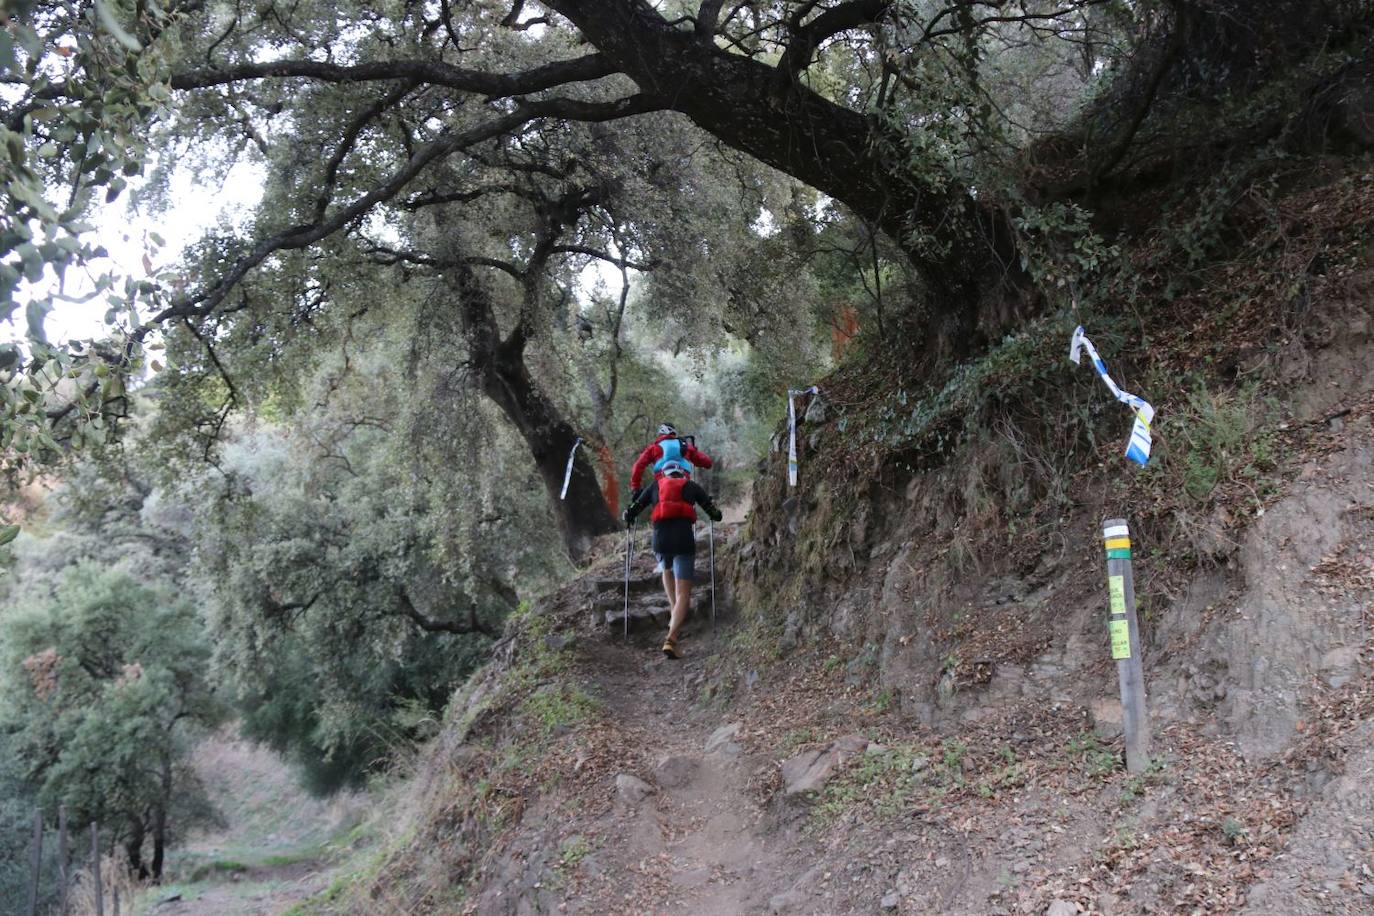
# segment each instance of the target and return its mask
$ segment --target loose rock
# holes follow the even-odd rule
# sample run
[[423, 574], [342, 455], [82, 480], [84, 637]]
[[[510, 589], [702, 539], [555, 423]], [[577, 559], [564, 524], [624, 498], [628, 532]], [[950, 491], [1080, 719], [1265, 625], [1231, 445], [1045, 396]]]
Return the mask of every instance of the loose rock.
[[700, 763], [699, 758], [692, 756], [675, 755], [662, 758], [658, 763], [655, 769], [655, 779], [659, 786], [666, 788], [676, 788], [687, 784], [694, 778]]
[[867, 739], [859, 735], [850, 735], [839, 739], [824, 751], [813, 750], [799, 753], [782, 764], [785, 795], [795, 795], [819, 790], [823, 786], [838, 763], [842, 760], [865, 751], [869, 743]]
[[740, 733], [742, 723], [734, 722], [717, 728], [708, 739], [705, 745], [706, 754], [713, 753], [719, 750], [726, 749], [733, 744], [733, 739]]
[[1094, 724], [1094, 732], [1097, 737], [1104, 740], [1111, 740], [1123, 734], [1123, 721], [1121, 704], [1119, 699], [1107, 698], [1100, 698], [1093, 701], [1091, 707], [1091, 712]]
[[654, 791], [653, 787], [638, 777], [622, 772], [615, 777], [616, 790], [618, 799], [626, 805], [633, 806], [637, 804]]

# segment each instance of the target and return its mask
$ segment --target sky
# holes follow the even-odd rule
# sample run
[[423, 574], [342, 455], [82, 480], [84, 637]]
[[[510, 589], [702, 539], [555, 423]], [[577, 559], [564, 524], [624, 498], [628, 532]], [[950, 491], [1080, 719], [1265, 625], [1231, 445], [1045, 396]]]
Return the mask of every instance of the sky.
[[[118, 279], [145, 276], [144, 255], [149, 253], [149, 233], [157, 233], [166, 244], [155, 254], [154, 265], [158, 269], [176, 261], [187, 248], [220, 222], [240, 224], [260, 201], [263, 191], [261, 171], [249, 164], [241, 163], [233, 168], [224, 182], [218, 185], [197, 185], [190, 169], [174, 170], [170, 182], [172, 204], [156, 218], [135, 208], [136, 193], [125, 192], [115, 203], [101, 207], [91, 214], [95, 229], [90, 238], [93, 244], [104, 246], [110, 258], [93, 262], [88, 272], [95, 275], [112, 269]], [[52, 343], [103, 337], [108, 331], [103, 319], [108, 306], [103, 295], [83, 303], [58, 299], [44, 326]], [[26, 330], [24, 310], [19, 308], [9, 322], [0, 323], [0, 340], [22, 340]], [[65, 294], [77, 299], [93, 289], [86, 272], [74, 270], [68, 272]], [[56, 277], [45, 278], [44, 294], [56, 288]], [[136, 184], [131, 181], [130, 192], [136, 191]]]
[[[107, 249], [110, 258], [92, 263], [90, 275], [113, 269], [119, 283], [125, 276], [145, 277], [144, 255], [150, 252], [149, 233], [160, 235], [165, 244], [154, 256], [154, 269], [164, 268], [176, 260], [209, 229], [223, 223], [241, 227], [263, 196], [263, 176], [260, 167], [240, 161], [221, 185], [198, 185], [190, 169], [175, 170], [170, 181], [172, 204], [157, 218], [141, 211], [134, 205], [137, 193], [126, 193], [115, 203], [96, 210], [91, 221], [96, 227], [91, 240]], [[104, 337], [108, 331], [103, 319], [108, 306], [103, 295], [82, 303], [58, 299], [45, 324], [48, 339], [54, 343]], [[605, 295], [618, 296], [622, 280], [618, 268], [595, 259], [581, 272], [578, 298], [586, 305], [598, 287]], [[10, 322], [0, 322], [0, 341], [23, 339], [26, 328], [23, 308], [17, 309]], [[93, 288], [83, 271], [68, 272], [65, 295], [78, 299]], [[45, 293], [56, 286], [55, 277], [47, 278]]]

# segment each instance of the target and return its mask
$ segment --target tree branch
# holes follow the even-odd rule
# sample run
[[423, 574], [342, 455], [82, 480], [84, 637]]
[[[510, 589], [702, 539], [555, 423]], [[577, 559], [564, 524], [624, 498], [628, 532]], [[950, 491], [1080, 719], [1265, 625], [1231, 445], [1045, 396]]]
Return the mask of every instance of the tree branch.
[[893, 0], [851, 0], [826, 10], [803, 26], [798, 22], [814, 3], [805, 4], [788, 25], [792, 37], [778, 64], [778, 69], [793, 78], [808, 66], [819, 46], [834, 35], [876, 22], [887, 12]]
[[132, 335], [131, 342], [136, 344], [155, 326], [172, 319], [208, 315], [252, 269], [277, 252], [304, 248], [330, 235], [367, 213], [377, 204], [391, 199], [432, 162], [480, 142], [502, 135], [528, 122], [547, 117], [557, 117], [577, 121], [603, 121], [661, 109], [664, 105], [658, 100], [642, 94], [606, 103], [594, 103], [562, 98], [546, 99], [523, 103], [513, 111], [488, 122], [425, 144], [385, 182], [330, 216], [310, 224], [291, 227], [260, 241], [236, 262], [216, 283], [194, 296], [183, 298], [160, 311]]
[[613, 255], [608, 252], [603, 251], [579, 244], [560, 244], [552, 247], [550, 253], [564, 253], [585, 255], [611, 264], [621, 268], [627, 268], [643, 272], [651, 271], [656, 265], [652, 263], [637, 262]]
[[697, 36], [703, 41], [710, 42], [716, 30], [719, 15], [723, 0], [703, 0], [696, 15], [694, 28]]
[[332, 83], [345, 83], [401, 79], [481, 94], [493, 99], [529, 94], [575, 82], [600, 79], [618, 71], [602, 54], [594, 53], [583, 57], [560, 61], [517, 73], [503, 74], [457, 67], [435, 60], [403, 60], [371, 62], [349, 66], [310, 60], [285, 60], [243, 64], [231, 67], [195, 69], [174, 75], [170, 81], [173, 89], [184, 90], [207, 88], [249, 80], [275, 78], [305, 78]]
[[323, 220], [332, 201], [337, 179], [338, 170], [344, 159], [354, 147], [363, 129], [388, 109], [402, 100], [417, 84], [413, 81], [408, 80], [402, 82], [359, 113], [348, 126], [341, 140], [326, 166], [315, 210], [315, 222]]
[[444, 632], [456, 634], [469, 634], [475, 632], [494, 637], [498, 634], [488, 625], [479, 619], [474, 608], [467, 621], [459, 622], [439, 620], [426, 616], [416, 607], [406, 591], [398, 588], [396, 595], [401, 614], [412, 621], [421, 629], [427, 632]]

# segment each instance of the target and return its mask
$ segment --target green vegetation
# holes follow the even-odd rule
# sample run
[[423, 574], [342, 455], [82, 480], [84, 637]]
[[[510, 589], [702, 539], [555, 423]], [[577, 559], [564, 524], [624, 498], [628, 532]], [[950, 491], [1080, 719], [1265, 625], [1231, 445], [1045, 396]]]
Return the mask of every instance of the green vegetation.
[[[52, 599], [8, 618], [0, 666], [7, 703], [0, 710], [0, 727], [26, 780], [37, 788], [37, 800], [50, 811], [65, 802], [72, 824], [101, 823], [123, 847], [133, 872], [161, 877], [171, 823], [182, 830], [209, 811], [202, 787], [185, 769], [185, 761], [196, 741], [227, 714], [206, 676], [210, 649], [189, 602], [142, 585], [125, 573], [78, 564], [62, 575]], [[151, 860], [142, 857], [145, 840], [151, 847]]]
[[[0, 37], [0, 321], [22, 323], [0, 347], [0, 730], [0, 884], [5, 900], [20, 879], [18, 836], [32, 806], [98, 821], [135, 867], [160, 871], [170, 838], [215, 815], [184, 763], [194, 743], [223, 721], [283, 756], [317, 794], [377, 784], [422, 741], [466, 740], [477, 762], [439, 777], [442, 814], [483, 840], [519, 815], [522, 772], [604, 713], [594, 697], [567, 684], [572, 662], [533, 601], [584, 564], [597, 537], [616, 533], [631, 460], [668, 419], [720, 461], [710, 481], [727, 497], [744, 493], [775, 440], [786, 390], [821, 380], [826, 423], [803, 424], [802, 451], [816, 486], [786, 494], [776, 474], [750, 489], [758, 511], [737, 579], [745, 612], [698, 700], [720, 705], [795, 642], [777, 614], [805, 614], [803, 632], [829, 613], [804, 601], [819, 573], [841, 579], [870, 562], [877, 499], [900, 505], [913, 475], [950, 467], [948, 505], [923, 507], [950, 571], [983, 570], [988, 546], [1060, 525], [1118, 451], [1130, 420], [1090, 372], [1064, 366], [1067, 330], [1084, 320], [1111, 365], [1159, 407], [1157, 458], [1145, 472], [1105, 486], [1156, 496], [1140, 511], [1201, 516], [1236, 500], [1258, 513], [1287, 471], [1282, 419], [1244, 353], [1288, 334], [1369, 234], [1354, 201], [1368, 194], [1367, 127], [1347, 103], [1367, 90], [1367, 4], [1216, 4], [1074, 0], [1024, 18], [921, 3], [637, 3], [544, 0], [535, 18], [520, 4], [212, 4], [25, 0], [7, 5]], [[906, 745], [850, 762], [818, 804], [822, 819], [860, 805], [881, 817], [958, 791], [992, 798], [1021, 778], [1017, 755], [949, 742], [935, 749]], [[816, 663], [832, 681], [871, 682], [885, 657], [867, 620], [849, 620], [863, 642]], [[242, 209], [205, 214], [203, 236], [168, 239], [151, 229], [182, 224], [184, 199], [233, 198]], [[1114, 753], [1086, 734], [1064, 748], [1064, 758], [1096, 779], [1117, 769]], [[957, 646], [980, 621], [953, 619], [943, 688], [980, 657]], [[496, 645], [519, 651], [499, 688], [469, 682]], [[58, 339], [74, 304], [104, 311], [102, 330]], [[234, 853], [200, 864], [205, 873], [273, 864]], [[97, 235], [114, 225], [131, 264], [113, 265]], [[382, 882], [382, 852], [337, 888]], [[1331, 168], [1328, 200], [1288, 200]], [[865, 711], [891, 719], [901, 696], [879, 689]], [[426, 903], [467, 893], [457, 879], [421, 895]], [[798, 748], [820, 735], [796, 728], [781, 743]], [[587, 852], [563, 849], [568, 870]]]
[[818, 828], [833, 824], [840, 818], [858, 811], [873, 817], [888, 819], [907, 813], [917, 798], [924, 796], [932, 789], [923, 766], [916, 762], [928, 760], [925, 749], [918, 745], [899, 744], [887, 747], [882, 753], [865, 753], [857, 756], [827, 782], [812, 812], [813, 824]]
[[1094, 733], [1085, 731], [1071, 738], [1065, 743], [1064, 752], [1069, 759], [1080, 766], [1089, 776], [1100, 777], [1106, 776], [1121, 768], [1123, 764], [1121, 754], [1102, 744]]
[[521, 707], [523, 714], [530, 716], [537, 724], [543, 737], [548, 737], [557, 732], [569, 729], [589, 719], [599, 708], [599, 703], [577, 687], [561, 684], [544, 687], [536, 691], [525, 700]]
[[1184, 492], [1199, 504], [1206, 504], [1220, 486], [1239, 484], [1247, 488], [1256, 507], [1274, 491], [1275, 481], [1272, 476], [1278, 468], [1279, 459], [1275, 437], [1276, 406], [1272, 398], [1261, 397], [1258, 385], [1252, 384], [1234, 391], [1214, 392], [1200, 385], [1189, 392], [1185, 409], [1172, 412], [1167, 422], [1162, 425], [1161, 434], [1176, 450], [1181, 446], [1182, 466], [1175, 471]]

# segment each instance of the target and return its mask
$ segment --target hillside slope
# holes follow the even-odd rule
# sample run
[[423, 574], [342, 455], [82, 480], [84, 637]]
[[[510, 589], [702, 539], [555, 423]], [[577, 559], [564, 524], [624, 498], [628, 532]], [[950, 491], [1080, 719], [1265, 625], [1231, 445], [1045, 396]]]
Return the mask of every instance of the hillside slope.
[[[789, 491], [779, 453], [755, 485], [747, 524], [719, 534], [721, 628], [711, 636], [703, 588], [681, 664], [655, 655], [663, 600], [642, 552], [633, 573], [633, 602], [645, 627], [624, 644], [618, 630], [623, 541], [606, 538], [597, 567], [513, 619], [491, 662], [451, 704], [445, 726], [383, 808], [389, 837], [310, 907], [324, 912], [1109, 913], [1161, 912], [1358, 913], [1374, 907], [1372, 615], [1374, 611], [1374, 177], [1359, 169], [1312, 170], [1259, 205], [1237, 206], [1206, 255], [1150, 234], [1124, 254], [1144, 284], [1134, 316], [1085, 313], [1047, 317], [945, 379], [913, 378], [879, 353], [822, 382], [823, 398], [804, 413], [801, 487]], [[1116, 676], [1107, 647], [1100, 520], [1122, 514], [1131, 521], [1154, 744], [1151, 771], [1133, 777], [1122, 768]], [[1148, 396], [1159, 409], [1151, 467], [1139, 472], [1119, 458], [1129, 419], [1090, 372], [1064, 360], [1071, 319], [1086, 320], [1123, 386]]]

